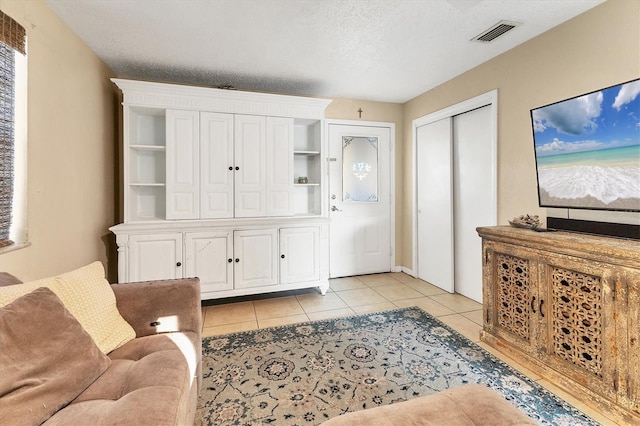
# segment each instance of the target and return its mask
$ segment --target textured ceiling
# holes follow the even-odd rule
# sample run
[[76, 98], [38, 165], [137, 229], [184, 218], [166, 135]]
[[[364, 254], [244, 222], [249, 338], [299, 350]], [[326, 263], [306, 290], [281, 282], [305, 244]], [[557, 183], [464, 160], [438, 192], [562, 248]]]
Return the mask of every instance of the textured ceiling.
[[[508, 0], [44, 0], [119, 77], [213, 86], [230, 85], [240, 89], [325, 97], [339, 97], [390, 102], [404, 102], [597, 5], [604, 0], [532, 1]], [[523, 24], [489, 44], [469, 41], [501, 20], [514, 21]]]

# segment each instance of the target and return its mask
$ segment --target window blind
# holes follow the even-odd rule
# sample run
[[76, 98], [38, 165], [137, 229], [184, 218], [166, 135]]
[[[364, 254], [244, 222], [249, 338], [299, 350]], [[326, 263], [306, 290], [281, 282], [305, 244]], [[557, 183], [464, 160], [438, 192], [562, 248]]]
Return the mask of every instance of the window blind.
[[26, 33], [23, 27], [10, 17], [0, 11], [0, 248], [13, 244], [10, 238], [10, 231], [12, 215], [14, 178], [14, 146], [15, 142], [14, 133], [15, 89], [15, 51], [25, 54]]
[[9, 16], [0, 11], [0, 40], [8, 46], [24, 55], [26, 52], [25, 48], [26, 42], [26, 34], [25, 29]]

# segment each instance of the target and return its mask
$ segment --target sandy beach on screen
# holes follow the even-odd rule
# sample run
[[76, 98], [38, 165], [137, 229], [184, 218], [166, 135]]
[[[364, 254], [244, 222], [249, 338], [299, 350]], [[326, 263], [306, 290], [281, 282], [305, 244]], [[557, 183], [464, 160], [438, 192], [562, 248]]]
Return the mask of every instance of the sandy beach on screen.
[[603, 209], [626, 210], [640, 210], [640, 197], [636, 198], [630, 198], [618, 199], [610, 203], [605, 203], [591, 196], [571, 199], [565, 198], [552, 197], [544, 190], [540, 188], [540, 202], [542, 206], [549, 207], [559, 207], [578, 208], [576, 207], [591, 209]]

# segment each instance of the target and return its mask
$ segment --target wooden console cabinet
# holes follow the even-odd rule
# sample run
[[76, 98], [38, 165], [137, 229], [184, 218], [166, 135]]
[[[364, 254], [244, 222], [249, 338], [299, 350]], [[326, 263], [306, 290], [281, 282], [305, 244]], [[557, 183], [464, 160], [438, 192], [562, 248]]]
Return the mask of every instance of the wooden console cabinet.
[[636, 241], [563, 232], [542, 232], [501, 226], [497, 227], [483, 227], [476, 229], [483, 240], [483, 295], [484, 325], [481, 334], [482, 341], [511, 356], [579, 399], [623, 424], [640, 424], [640, 242]]

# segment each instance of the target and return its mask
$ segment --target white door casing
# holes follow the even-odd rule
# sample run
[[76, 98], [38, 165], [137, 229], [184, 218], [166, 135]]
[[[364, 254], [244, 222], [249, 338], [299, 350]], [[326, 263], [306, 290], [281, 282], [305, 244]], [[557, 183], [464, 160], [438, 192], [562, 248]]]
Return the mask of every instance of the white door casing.
[[[392, 156], [391, 141], [394, 132], [393, 125], [386, 123], [361, 123], [329, 122], [328, 127], [329, 151], [329, 214], [331, 219], [330, 232], [330, 265], [329, 270], [331, 278], [390, 271], [392, 255], [391, 239], [392, 231], [392, 200], [390, 188]], [[342, 164], [346, 158], [348, 165]]]

